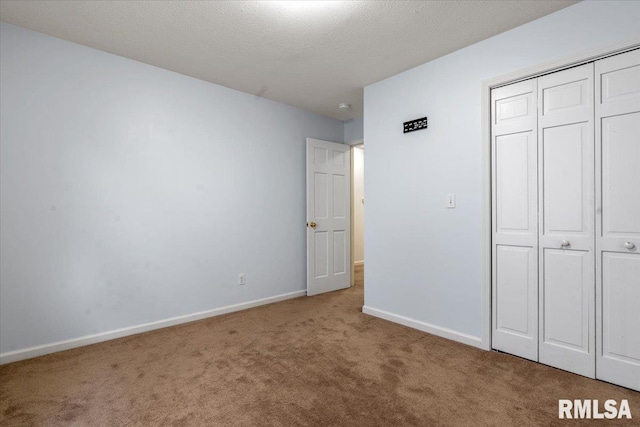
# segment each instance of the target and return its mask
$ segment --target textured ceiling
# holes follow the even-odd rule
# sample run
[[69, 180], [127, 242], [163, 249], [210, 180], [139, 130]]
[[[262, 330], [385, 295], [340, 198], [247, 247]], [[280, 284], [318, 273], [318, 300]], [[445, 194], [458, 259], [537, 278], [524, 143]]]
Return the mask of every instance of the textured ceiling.
[[[414, 1], [398, 2], [376, 1], [365, 2], [351, 1], [339, 2], [317, 1], [286, 2], [274, 1], [252, 2], [244, 1], [15, 1], [1, 0], [0, 5], [0, 20], [136, 60], [343, 120], [362, 115], [363, 87], [367, 85], [571, 5], [574, 0], [540, 1]], [[353, 108], [345, 113], [336, 108], [340, 102], [350, 103]]]

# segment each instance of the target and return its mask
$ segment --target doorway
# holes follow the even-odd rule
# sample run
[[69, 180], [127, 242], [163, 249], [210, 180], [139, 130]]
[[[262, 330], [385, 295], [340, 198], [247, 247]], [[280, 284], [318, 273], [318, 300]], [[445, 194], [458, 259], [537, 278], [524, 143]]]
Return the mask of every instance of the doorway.
[[358, 144], [351, 147], [351, 157], [352, 161], [351, 170], [351, 205], [352, 219], [351, 217], [352, 242], [351, 246], [352, 250], [352, 286], [364, 286], [364, 144]]

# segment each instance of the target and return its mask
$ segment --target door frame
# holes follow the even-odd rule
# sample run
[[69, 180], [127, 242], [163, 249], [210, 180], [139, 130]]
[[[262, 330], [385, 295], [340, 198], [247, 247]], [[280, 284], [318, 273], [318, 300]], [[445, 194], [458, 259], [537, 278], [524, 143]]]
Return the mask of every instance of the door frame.
[[586, 50], [559, 60], [550, 61], [503, 75], [484, 81], [481, 88], [482, 157], [482, 228], [482, 323], [482, 331], [480, 347], [490, 351], [492, 347], [491, 329], [492, 325], [492, 298], [491, 291], [492, 269], [492, 231], [491, 152], [491, 90], [498, 87], [537, 77], [562, 70], [635, 49], [640, 48], [640, 37], [604, 46], [599, 48]]
[[356, 147], [364, 146], [364, 139], [361, 138], [346, 144], [346, 145], [350, 145], [350, 154], [351, 158], [350, 169], [350, 199], [351, 209], [350, 224], [351, 228], [350, 235], [351, 269], [351, 286], [355, 286], [355, 261], [354, 254], [355, 232], [355, 226], [354, 208], [355, 200], [354, 195], [355, 191], [354, 186], [354, 151]]

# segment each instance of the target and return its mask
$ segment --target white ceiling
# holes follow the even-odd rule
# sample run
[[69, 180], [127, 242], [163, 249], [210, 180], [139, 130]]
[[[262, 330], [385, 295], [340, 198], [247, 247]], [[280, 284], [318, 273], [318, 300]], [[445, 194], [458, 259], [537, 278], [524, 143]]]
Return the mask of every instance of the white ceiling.
[[[304, 1], [298, 2], [262, 1], [17, 1], [1, 0], [0, 5], [0, 20], [136, 60], [343, 120], [362, 116], [363, 87], [390, 76], [571, 5], [575, 0], [538, 1], [366, 1]], [[354, 107], [348, 112], [339, 111], [337, 107], [343, 101]]]

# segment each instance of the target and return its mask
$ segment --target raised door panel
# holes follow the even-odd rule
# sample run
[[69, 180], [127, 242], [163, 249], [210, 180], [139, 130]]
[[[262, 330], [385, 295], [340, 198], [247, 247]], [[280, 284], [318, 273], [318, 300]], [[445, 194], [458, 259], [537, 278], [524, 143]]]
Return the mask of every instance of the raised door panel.
[[589, 101], [588, 79], [584, 78], [579, 80], [544, 88], [542, 92], [542, 113], [547, 116], [558, 113], [564, 113], [569, 110], [585, 108], [589, 107], [588, 103]]
[[348, 238], [344, 230], [335, 230], [333, 233], [333, 238], [334, 248], [333, 252], [334, 256], [333, 263], [333, 275], [342, 275], [347, 273], [347, 242]]
[[614, 102], [626, 98], [640, 97], [640, 65], [638, 65], [602, 74], [602, 94], [601, 99], [603, 103]]
[[532, 137], [532, 131], [514, 134], [497, 136], [495, 146], [497, 163], [496, 165], [497, 231], [501, 233], [531, 233], [534, 219], [531, 214], [532, 209], [531, 202], [532, 196], [531, 192], [535, 190], [535, 177], [531, 175], [532, 169], [535, 173], [535, 141]]
[[539, 78], [539, 86], [540, 114], [539, 123], [544, 128], [586, 121], [592, 119], [593, 105], [593, 64], [587, 64], [582, 66], [547, 75]]
[[564, 235], [577, 233], [581, 234], [593, 232], [593, 225], [589, 222], [593, 216], [592, 191], [593, 193], [592, 156], [593, 152], [591, 146], [593, 140], [589, 133], [587, 122], [547, 128], [543, 132], [543, 188], [544, 197], [543, 228], [545, 235], [557, 233]]
[[316, 172], [314, 174], [314, 216], [315, 220], [322, 219], [327, 219], [329, 215], [329, 196], [328, 173]]
[[535, 113], [535, 107], [533, 100], [532, 92], [522, 93], [516, 95], [498, 99], [495, 102], [494, 124], [499, 125], [507, 125], [520, 119], [525, 118]]
[[317, 279], [327, 277], [329, 273], [329, 233], [326, 231], [315, 231], [313, 240], [314, 244], [315, 263], [314, 264], [314, 277]]
[[593, 297], [594, 281], [592, 251], [545, 249], [543, 253], [544, 270], [540, 293], [541, 304], [540, 319], [540, 341], [539, 358], [540, 362], [562, 369], [590, 377], [595, 377], [594, 338], [593, 322], [594, 316], [594, 301]]
[[347, 179], [345, 175], [339, 174], [333, 174], [333, 192], [333, 219], [345, 219], [347, 210], [347, 191], [349, 188], [347, 184]]
[[537, 360], [537, 344], [538, 336], [537, 313], [538, 308], [537, 295], [537, 258], [536, 249], [529, 247], [519, 247], [499, 245], [496, 249], [494, 325], [494, 331], [493, 344], [495, 348], [532, 360]]
[[318, 166], [322, 166], [330, 164], [329, 163], [329, 150], [325, 148], [318, 147], [314, 147], [314, 158], [313, 156], [314, 161], [314, 165]]
[[537, 308], [537, 287], [535, 271], [535, 257], [531, 248], [499, 246], [497, 250], [497, 296], [498, 307], [497, 314], [497, 330], [532, 338], [537, 326], [532, 320], [536, 316], [532, 316]]
[[640, 370], [640, 254], [625, 254], [604, 252], [602, 256], [603, 266], [602, 270], [603, 288], [603, 357], [617, 360], [632, 364]]
[[547, 249], [544, 254], [545, 268], [543, 286], [544, 307], [542, 320], [543, 324], [543, 343], [589, 353], [589, 305], [591, 301], [590, 295], [593, 291], [593, 275], [590, 269], [591, 264], [588, 252]]
[[640, 110], [640, 49], [614, 56], [597, 62], [598, 74], [597, 84], [599, 93], [597, 106], [601, 117], [618, 115]]
[[640, 237], [640, 112], [630, 114], [602, 118], [602, 200], [603, 208], [602, 212], [603, 232], [605, 236], [617, 237], [630, 236]]
[[345, 152], [340, 150], [332, 150], [333, 166], [338, 169], [343, 168], [346, 166], [345, 159]]

